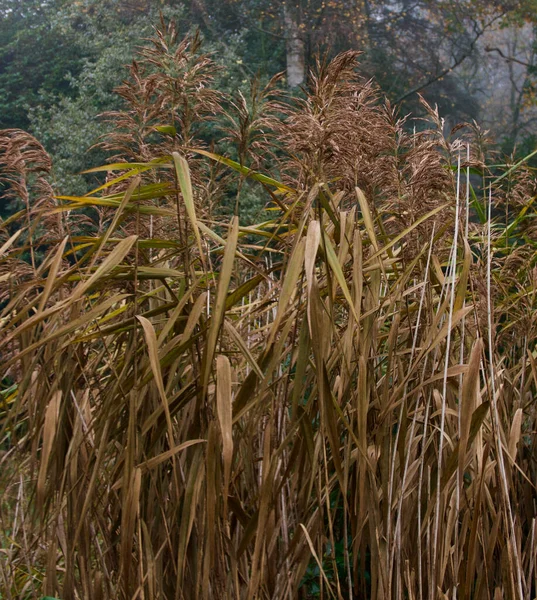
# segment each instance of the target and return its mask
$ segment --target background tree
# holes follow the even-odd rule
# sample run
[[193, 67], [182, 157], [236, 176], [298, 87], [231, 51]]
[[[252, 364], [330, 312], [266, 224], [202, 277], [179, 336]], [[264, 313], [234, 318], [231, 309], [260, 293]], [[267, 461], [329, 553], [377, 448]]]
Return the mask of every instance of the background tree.
[[84, 53], [80, 44], [81, 39], [78, 22], [69, 18], [65, 10], [68, 4], [65, 0], [1, 0], [0, 5], [0, 88], [3, 92], [0, 96], [0, 128], [17, 127], [25, 128], [29, 127], [28, 106], [34, 106], [42, 102], [42, 94], [69, 96], [73, 95], [68, 76], [75, 77], [80, 73]]
[[534, 70], [535, 0], [512, 2], [473, 0], [454, 2], [450, 0], [337, 0], [192, 0], [188, 2], [133, 0], [80, 0], [71, 4], [63, 0], [0, 0], [0, 127], [22, 127], [37, 135], [54, 158], [56, 186], [82, 193], [89, 183], [76, 172], [106, 159], [94, 149], [88, 159], [84, 154], [98, 142], [100, 135], [106, 132], [106, 124], [95, 128], [93, 116], [119, 108], [119, 100], [112, 90], [124, 77], [138, 40], [150, 36], [161, 15], [176, 22], [182, 34], [199, 27], [208, 50], [216, 52], [221, 69], [218, 88], [231, 92], [248, 91], [249, 81], [257, 74], [263, 84], [280, 70], [286, 73], [286, 84], [298, 94], [317, 53], [329, 57], [348, 48], [362, 52], [359, 68], [363, 76], [373, 79], [402, 114], [420, 114], [419, 91], [432, 106], [436, 104], [447, 125], [475, 119], [491, 129], [506, 151], [531, 149], [535, 131]]

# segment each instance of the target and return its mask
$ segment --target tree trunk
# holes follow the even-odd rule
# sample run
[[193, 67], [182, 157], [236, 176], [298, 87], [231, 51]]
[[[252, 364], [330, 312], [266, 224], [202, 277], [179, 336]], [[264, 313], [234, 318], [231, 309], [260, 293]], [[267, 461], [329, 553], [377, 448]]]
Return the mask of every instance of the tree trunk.
[[289, 88], [294, 88], [303, 84], [305, 77], [305, 44], [302, 38], [296, 9], [285, 2], [283, 6], [285, 31], [286, 33], [286, 61], [287, 83]]

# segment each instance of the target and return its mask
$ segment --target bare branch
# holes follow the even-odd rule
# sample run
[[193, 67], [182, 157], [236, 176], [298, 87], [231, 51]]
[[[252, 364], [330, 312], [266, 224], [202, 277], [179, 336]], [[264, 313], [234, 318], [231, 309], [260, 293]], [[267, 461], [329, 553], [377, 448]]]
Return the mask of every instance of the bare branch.
[[478, 26], [477, 22], [474, 22], [474, 28], [475, 35], [465, 52], [448, 67], [444, 69], [439, 73], [427, 80], [416, 86], [396, 99], [394, 103], [399, 103], [416, 93], [419, 92], [440, 80], [461, 65], [463, 61], [472, 54], [478, 41], [482, 36], [493, 24], [504, 16], [506, 13], [505, 11], [495, 16], [488, 22], [479, 27]]
[[486, 45], [485, 50], [487, 52], [497, 52], [506, 62], [511, 63], [516, 63], [526, 67], [534, 67], [534, 65], [530, 63], [520, 60], [514, 57], [505, 55], [500, 48], [493, 48]]
[[433, 77], [426, 81], [416, 86], [396, 99], [395, 103], [399, 103], [416, 93], [417, 93], [436, 82], [440, 80], [460, 65], [465, 59], [469, 57], [473, 49], [475, 42], [474, 40], [469, 50], [460, 57], [449, 67], [443, 70], [439, 73]]

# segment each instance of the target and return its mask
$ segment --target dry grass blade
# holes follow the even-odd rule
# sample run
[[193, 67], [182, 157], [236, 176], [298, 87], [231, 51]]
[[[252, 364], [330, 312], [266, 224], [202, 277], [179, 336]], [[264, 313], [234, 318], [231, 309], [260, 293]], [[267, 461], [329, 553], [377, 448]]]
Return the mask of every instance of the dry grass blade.
[[173, 438], [173, 430], [169, 408], [169, 402], [166, 393], [162, 376], [158, 351], [158, 345], [155, 331], [150, 321], [144, 317], [138, 314], [137, 318], [143, 328], [148, 349], [151, 368], [156, 385], [164, 407], [170, 439], [170, 444], [175, 445]]
[[56, 281], [62, 261], [64, 257], [65, 248], [68, 241], [68, 237], [65, 237], [58, 247], [54, 258], [51, 264], [46, 283], [39, 303], [38, 312], [42, 312], [43, 311], [53, 289], [57, 282]]
[[57, 428], [62, 395], [61, 391], [58, 390], [53, 393], [45, 413], [45, 419], [43, 427], [43, 443], [36, 489], [37, 493], [36, 502], [36, 506], [38, 513], [42, 513], [46, 494], [46, 484], [47, 472], [50, 458], [57, 432]]
[[152, 469], [156, 467], [162, 463], [167, 461], [176, 454], [189, 447], [201, 443], [206, 442], [206, 440], [198, 439], [190, 440], [179, 445], [161, 454], [139, 464], [136, 468], [143, 469]]
[[463, 379], [463, 387], [461, 401], [461, 426], [459, 447], [459, 470], [461, 477], [463, 474], [471, 428], [472, 416], [477, 407], [480, 384], [479, 376], [483, 349], [483, 343], [481, 339], [477, 339], [473, 346], [470, 357], [468, 370]]
[[239, 222], [237, 217], [233, 217], [225, 249], [219, 277], [215, 303], [213, 308], [211, 322], [207, 338], [207, 343], [204, 358], [202, 376], [202, 386], [204, 391], [207, 389], [217, 342], [224, 315], [226, 304], [226, 299], [233, 270], [236, 249], [238, 240]]
[[201, 260], [204, 264], [205, 260], [197, 218], [189, 166], [185, 158], [174, 151], [173, 158], [177, 177], [187, 212], [196, 240]]
[[99, 280], [109, 274], [112, 269], [121, 263], [133, 247], [137, 240], [137, 236], [133, 235], [126, 238], [117, 244], [113, 251], [109, 254], [97, 268], [93, 274], [86, 280], [81, 282], [73, 291], [71, 296], [68, 301], [72, 303], [78, 300]]
[[217, 392], [216, 396], [218, 420], [222, 437], [223, 452], [224, 474], [223, 494], [224, 502], [224, 514], [227, 514], [227, 509], [229, 489], [233, 456], [233, 439], [232, 426], [233, 418], [232, 395], [231, 367], [227, 356], [219, 355], [216, 361], [216, 380]]

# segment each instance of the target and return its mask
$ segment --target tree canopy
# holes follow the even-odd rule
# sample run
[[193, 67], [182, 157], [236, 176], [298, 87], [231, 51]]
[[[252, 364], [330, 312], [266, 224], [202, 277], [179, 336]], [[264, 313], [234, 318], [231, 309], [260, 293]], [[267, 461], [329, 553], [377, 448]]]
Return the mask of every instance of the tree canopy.
[[[97, 129], [90, 124], [95, 116], [120, 107], [121, 102], [112, 90], [123, 78], [137, 46], [153, 32], [160, 19], [173, 20], [182, 34], [198, 29], [203, 36], [206, 52], [216, 51], [221, 69], [219, 87], [230, 92], [245, 91], [254, 76], [265, 82], [280, 71], [287, 76], [282, 80], [297, 94], [318, 55], [323, 60], [349, 49], [360, 52], [360, 74], [375, 81], [401, 114], [420, 113], [419, 93], [437, 107], [449, 126], [474, 119], [486, 127], [508, 153], [518, 146], [526, 152], [534, 142], [537, 113], [535, 95], [536, 0], [511, 1], [393, 0], [306, 0], [193, 0], [189, 2], [134, 0], [23, 0], [0, 0], [0, 128], [20, 127], [37, 135], [54, 157], [56, 181], [82, 191], [86, 183], [77, 173], [87, 164], [85, 153], [96, 144], [107, 126]], [[101, 162], [104, 156], [93, 149], [89, 162]]]

